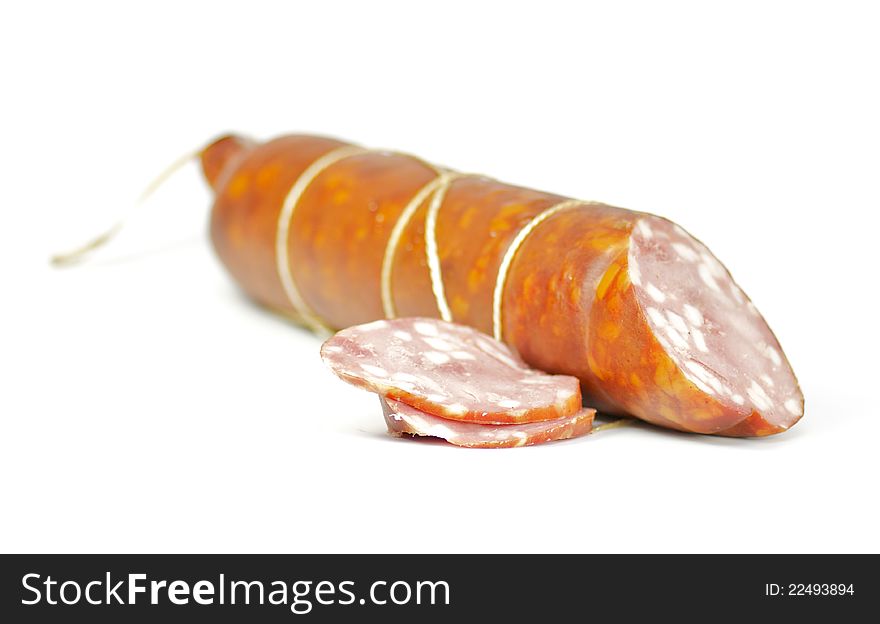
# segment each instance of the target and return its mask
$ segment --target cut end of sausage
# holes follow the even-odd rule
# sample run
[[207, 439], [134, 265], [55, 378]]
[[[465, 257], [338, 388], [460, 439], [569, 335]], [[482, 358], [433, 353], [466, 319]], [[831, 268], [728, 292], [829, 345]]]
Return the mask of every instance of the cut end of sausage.
[[344, 329], [324, 343], [321, 350], [322, 358], [339, 377], [356, 386], [406, 403], [429, 414], [452, 420], [498, 424], [536, 422], [569, 416], [581, 410], [581, 394], [578, 378], [562, 375], [550, 375], [530, 368], [506, 345], [472, 328], [435, 319], [414, 317], [377, 321]]
[[655, 338], [690, 384], [710, 400], [723, 406], [726, 416], [711, 433], [725, 433], [729, 435], [766, 435], [788, 429], [803, 416], [804, 402], [795, 375], [773, 333], [754, 305], [734, 281], [727, 270], [705, 246], [678, 226], [664, 219], [647, 215], [635, 224], [628, 255], [628, 271], [636, 299]]
[[425, 436], [439, 438], [458, 446], [473, 448], [506, 448], [532, 445], [577, 437], [591, 432], [595, 409], [585, 408], [571, 416], [541, 422], [503, 425], [491, 425], [448, 420], [426, 413], [402, 402], [379, 396], [389, 433], [398, 436], [404, 435]]

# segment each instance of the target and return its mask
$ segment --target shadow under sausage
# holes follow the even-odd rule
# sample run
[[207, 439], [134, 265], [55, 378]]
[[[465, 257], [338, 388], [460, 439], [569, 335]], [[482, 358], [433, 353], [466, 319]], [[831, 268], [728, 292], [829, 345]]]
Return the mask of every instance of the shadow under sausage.
[[428, 436], [418, 436], [407, 434], [400, 436], [391, 435], [386, 431], [377, 431], [373, 430], [357, 429], [359, 437], [364, 437], [389, 442], [395, 444], [414, 443], [441, 446], [447, 446], [453, 448], [462, 448], [454, 445], [441, 438]]
[[589, 437], [602, 437], [615, 431], [623, 432], [629, 429], [633, 429], [648, 432], [660, 438], [674, 438], [691, 443], [725, 447], [735, 447], [752, 449], [759, 448], [769, 448], [781, 443], [795, 439], [804, 435], [803, 429], [795, 425], [791, 430], [770, 436], [758, 437], [732, 437], [686, 432], [663, 428], [641, 420], [631, 419], [632, 421], [625, 426], [605, 431], [599, 431]]

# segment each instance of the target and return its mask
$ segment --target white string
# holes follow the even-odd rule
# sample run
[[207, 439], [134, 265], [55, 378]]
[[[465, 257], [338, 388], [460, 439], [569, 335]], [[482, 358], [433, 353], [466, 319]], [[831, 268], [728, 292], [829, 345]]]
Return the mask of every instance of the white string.
[[631, 418], [619, 418], [619, 419], [606, 423], [600, 425], [592, 428], [592, 433], [596, 433], [602, 431], [617, 428], [631, 425], [635, 423], [637, 419]]
[[162, 186], [171, 176], [197, 157], [202, 152], [202, 148], [185, 153], [172, 163], [164, 170], [144, 189], [140, 195], [119, 220], [101, 234], [84, 244], [67, 252], [56, 254], [50, 258], [50, 263], [57, 267], [70, 266], [83, 261], [94, 251], [104, 246], [117, 236], [136, 210], [146, 202], [158, 188]]
[[578, 206], [594, 203], [578, 200], [565, 200], [544, 210], [529, 221], [517, 234], [506, 251], [499, 267], [493, 294], [493, 328], [494, 338], [503, 342], [502, 310], [503, 296], [509, 270], [514, 257], [522, 244], [532, 231], [545, 220], [563, 210]]
[[450, 172], [443, 179], [434, 192], [426, 217], [425, 236], [426, 257], [431, 279], [432, 288], [440, 315], [443, 320], [449, 322], [453, 320], [451, 311], [446, 300], [436, 234], [436, 229], [438, 214], [451, 183], [457, 179], [470, 175]]
[[290, 268], [288, 246], [289, 230], [294, 212], [302, 196], [312, 181], [326, 169], [338, 161], [354, 156], [369, 153], [374, 150], [352, 145], [346, 145], [334, 149], [320, 157], [305, 169], [292, 186], [286, 196], [279, 215], [276, 233], [276, 264], [277, 272], [289, 302], [304, 324], [314, 331], [327, 332], [332, 331], [307, 305], [295, 283]]
[[391, 232], [384, 252], [381, 273], [381, 295], [384, 314], [386, 318], [393, 318], [397, 315], [393, 297], [391, 280], [394, 260], [399, 243], [403, 233], [417, 210], [422, 204], [441, 184], [445, 184], [447, 179], [451, 174], [447, 172], [442, 172], [423, 186], [413, 197], [404, 208], [397, 220]]

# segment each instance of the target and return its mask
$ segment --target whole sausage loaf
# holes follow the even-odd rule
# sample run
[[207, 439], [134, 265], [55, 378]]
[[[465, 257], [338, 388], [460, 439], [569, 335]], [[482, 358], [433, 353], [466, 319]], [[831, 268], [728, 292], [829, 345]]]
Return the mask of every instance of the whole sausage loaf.
[[587, 403], [603, 412], [630, 415], [661, 426], [684, 431], [732, 436], [763, 436], [787, 430], [803, 415], [803, 397], [793, 372], [770, 328], [724, 267], [703, 244], [676, 225], [660, 217], [593, 202], [583, 202], [440, 168], [404, 154], [366, 149], [326, 137], [287, 135], [261, 144], [233, 135], [218, 138], [201, 152], [202, 169], [215, 194], [210, 233], [218, 255], [240, 286], [255, 300], [314, 329], [335, 330], [377, 319], [401, 316], [437, 317], [474, 327], [509, 344], [529, 365], [547, 372], [578, 377]]

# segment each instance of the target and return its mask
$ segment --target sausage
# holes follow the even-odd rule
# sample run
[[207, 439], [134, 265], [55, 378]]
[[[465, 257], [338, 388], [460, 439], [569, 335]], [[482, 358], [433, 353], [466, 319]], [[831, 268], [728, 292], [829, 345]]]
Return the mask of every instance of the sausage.
[[342, 330], [323, 344], [321, 350], [322, 358], [339, 377], [354, 385], [406, 403], [430, 415], [444, 419], [486, 424], [531, 423], [568, 417], [581, 409], [582, 400], [578, 380], [570, 376], [546, 374], [530, 368], [505, 345], [470, 327], [429, 318], [406, 317], [396, 319], [375, 321]]
[[386, 317], [433, 317], [468, 325], [506, 342], [528, 365], [550, 373], [578, 377], [586, 400], [605, 412], [629, 415], [671, 429], [728, 436], [763, 436], [787, 430], [803, 415], [803, 397], [792, 369], [770, 328], [721, 263], [696, 239], [676, 225], [653, 215], [508, 185], [486, 177], [456, 173], [403, 154], [368, 150], [326, 137], [288, 136], [259, 144], [228, 135], [210, 144], [201, 154], [205, 176], [215, 193], [210, 233], [218, 255], [242, 288], [257, 301], [315, 330], [330, 331]]
[[530, 423], [499, 425], [488, 425], [444, 419], [419, 410], [399, 401], [379, 396], [389, 433], [395, 436], [411, 435], [441, 438], [455, 445], [471, 448], [503, 448], [528, 446], [582, 436], [591, 432], [595, 409], [584, 408], [572, 415], [556, 419]]

